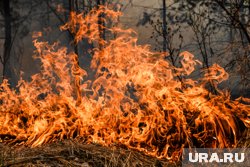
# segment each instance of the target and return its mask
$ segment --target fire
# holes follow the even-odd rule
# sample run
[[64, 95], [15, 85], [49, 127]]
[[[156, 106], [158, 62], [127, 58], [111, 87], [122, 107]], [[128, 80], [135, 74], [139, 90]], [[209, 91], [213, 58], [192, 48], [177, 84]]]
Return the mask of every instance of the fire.
[[[229, 93], [218, 89], [217, 85], [229, 77], [223, 68], [216, 64], [204, 71], [204, 77], [194, 80], [189, 76], [201, 62], [194, 59], [193, 55], [187, 51], [180, 54], [180, 67], [174, 67], [166, 60], [164, 54], [152, 52], [149, 46], [141, 46], [137, 44], [136, 33], [132, 30], [119, 27], [101, 27], [111, 34], [116, 34], [115, 38], [108, 40], [101, 39], [99, 35], [98, 23], [99, 15], [105, 11], [105, 21], [108, 25], [109, 20], [116, 21], [121, 14], [106, 7], [101, 7], [97, 10], [94, 10], [85, 15], [72, 13], [69, 22], [60, 29], [68, 29], [75, 34], [75, 42], [80, 42], [84, 37], [97, 46], [101, 43], [102, 47], [95, 47], [91, 67], [95, 74], [94, 79], [87, 80], [87, 71], [79, 66], [77, 54], [67, 52], [67, 47], [61, 47], [56, 43], [51, 45], [46, 42], [40, 42], [36, 39], [33, 44], [36, 48], [34, 57], [41, 60], [41, 72], [31, 76], [31, 81], [20, 80], [16, 89], [10, 89], [8, 81], [4, 80], [0, 87], [0, 137], [5, 142], [36, 147], [53, 141], [74, 138], [81, 142], [96, 142], [106, 146], [125, 146], [159, 158], [165, 158], [171, 160], [176, 160], [180, 158], [181, 152], [184, 147], [234, 147], [242, 133], [241, 128], [250, 128], [250, 99], [242, 98], [231, 100]], [[206, 88], [207, 83], [212, 83], [218, 94], [211, 94]], [[177, 76], [181, 76], [181, 81]]]

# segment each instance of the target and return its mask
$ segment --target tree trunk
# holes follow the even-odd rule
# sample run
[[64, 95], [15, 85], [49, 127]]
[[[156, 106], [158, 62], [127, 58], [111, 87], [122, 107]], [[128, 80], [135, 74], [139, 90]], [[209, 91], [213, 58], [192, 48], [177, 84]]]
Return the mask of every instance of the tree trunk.
[[163, 24], [162, 26], [163, 30], [162, 28], [163, 34], [163, 52], [166, 52], [167, 50], [167, 29], [166, 14], [166, 0], [163, 0], [163, 8], [162, 12], [164, 13], [162, 13], [163, 19]]
[[11, 34], [11, 22], [10, 5], [10, 0], [4, 0], [3, 4], [4, 12], [4, 16], [5, 34], [4, 50], [3, 57], [3, 79], [8, 79], [11, 86], [14, 86], [15, 84], [15, 80], [13, 71], [15, 71], [11, 68], [13, 68], [13, 64], [11, 64], [11, 47], [12, 43]]
[[[69, 0], [69, 12], [71, 13], [72, 12], [76, 12], [75, 9], [75, 0]], [[73, 45], [75, 54], [79, 55], [78, 54], [78, 44], [74, 42]], [[74, 41], [75, 35], [74, 33], [72, 39], [73, 37], [72, 41], [73, 39]]]

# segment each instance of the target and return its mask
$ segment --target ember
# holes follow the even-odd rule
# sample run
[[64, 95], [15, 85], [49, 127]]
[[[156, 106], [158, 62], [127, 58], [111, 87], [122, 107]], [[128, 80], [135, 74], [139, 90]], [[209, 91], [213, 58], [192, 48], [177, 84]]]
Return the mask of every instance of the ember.
[[[93, 10], [85, 16], [72, 12], [69, 22], [60, 29], [65, 30], [70, 30], [75, 36], [76, 43], [86, 38], [97, 46], [103, 45], [94, 49], [91, 67], [95, 74], [94, 80], [87, 80], [87, 71], [79, 66], [78, 58], [75, 53], [68, 53], [67, 47], [61, 47], [56, 43], [51, 45], [46, 42], [41, 42], [37, 39], [33, 40], [36, 48], [34, 57], [41, 60], [41, 72], [31, 76], [31, 81], [20, 80], [16, 89], [10, 89], [8, 81], [4, 80], [0, 87], [0, 135], [2, 142], [24, 145], [34, 147], [59, 140], [74, 138], [79, 141], [90, 143], [95, 142], [105, 146], [115, 145], [134, 149], [155, 157], [173, 160], [179, 160], [183, 147], [234, 147], [246, 128], [250, 128], [250, 99], [242, 98], [231, 100], [229, 93], [219, 89], [217, 85], [227, 79], [228, 75], [223, 68], [215, 64], [205, 71], [203, 77], [195, 80], [188, 76], [201, 64], [190, 52], [181, 52], [180, 57], [180, 67], [173, 67], [165, 58], [165, 54], [150, 51], [150, 47], [137, 45], [136, 33], [130, 29], [124, 29], [118, 26], [110, 27], [101, 27], [111, 34], [116, 34], [116, 38], [109, 40], [105, 40], [99, 37], [98, 21], [100, 13], [105, 13], [104, 22], [115, 21], [122, 14], [105, 7], [101, 7], [97, 10]], [[213, 83], [216, 93], [209, 92], [206, 88], [207, 83]], [[181, 80], [177, 77], [183, 76]]]

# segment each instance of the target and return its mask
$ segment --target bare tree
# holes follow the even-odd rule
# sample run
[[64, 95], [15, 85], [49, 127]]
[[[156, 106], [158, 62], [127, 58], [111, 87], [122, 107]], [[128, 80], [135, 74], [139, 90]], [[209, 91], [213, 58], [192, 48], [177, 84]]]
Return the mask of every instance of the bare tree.
[[[2, 48], [3, 50], [0, 57], [0, 61], [2, 65], [3, 69], [1, 79], [8, 79], [10, 85], [13, 87], [17, 84], [18, 78], [20, 74], [21, 60], [23, 52], [22, 44], [22, 39], [29, 34], [30, 26], [29, 22], [31, 13], [33, 8], [38, 4], [34, 3], [30, 3], [30, 1], [26, 0], [19, 1], [15, 0], [9, 1], [11, 0], [2, 0], [0, 3], [0, 13], [3, 19], [0, 25], [3, 30], [4, 28], [4, 34], [2, 39], [4, 44]], [[22, 12], [21, 10], [22, 9], [26, 12]]]
[[[13, 75], [13, 68], [12, 70], [10, 55], [11, 57], [12, 39], [12, 29], [11, 25], [12, 19], [11, 14], [10, 1], [8, 0], [4, 0], [2, 1], [1, 2], [1, 12], [4, 18], [4, 28], [5, 32], [4, 41], [4, 47], [3, 54], [0, 60], [3, 66], [3, 79], [7, 79], [11, 80], [12, 79]], [[11, 81], [9, 82], [12, 83]]]
[[[162, 12], [154, 18], [151, 19], [151, 24], [155, 30], [153, 36], [160, 45], [163, 46], [163, 51], [167, 50], [169, 53], [169, 57], [170, 61], [174, 66], [178, 65], [176, 55], [182, 50], [198, 48], [198, 52], [195, 54], [200, 55], [203, 65], [202, 69], [209, 69], [210, 65], [218, 62], [226, 68], [226, 70], [234, 76], [239, 76], [238, 79], [233, 80], [238, 82], [237, 89], [241, 84], [243, 93], [250, 89], [250, 53], [249, 55], [250, 47], [250, 21], [249, 17], [250, 11], [250, 0], [214, 0], [184, 0], [180, 1], [176, 0], [172, 3], [164, 4], [165, 1], [163, 0], [162, 7], [159, 11], [164, 11]], [[188, 31], [193, 34], [193, 43], [181, 43], [183, 36], [185, 41], [187, 36], [184, 32]], [[176, 40], [179, 36], [180, 45], [175, 45], [178, 43], [173, 40], [174, 36]], [[166, 15], [163, 14], [166, 9], [167, 11]], [[165, 30], [167, 26], [167, 35]], [[167, 44], [165, 49], [164, 47], [166, 42]], [[213, 83], [212, 82], [210, 88], [212, 88]]]

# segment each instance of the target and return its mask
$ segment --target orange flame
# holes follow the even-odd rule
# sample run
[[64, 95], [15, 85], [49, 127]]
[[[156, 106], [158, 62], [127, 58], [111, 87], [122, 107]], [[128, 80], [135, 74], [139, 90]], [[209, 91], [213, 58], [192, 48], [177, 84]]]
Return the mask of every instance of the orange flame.
[[[216, 64], [206, 70], [203, 78], [195, 80], [188, 77], [195, 69], [196, 64], [202, 64], [189, 52], [180, 53], [181, 61], [181, 67], [174, 67], [164, 58], [164, 54], [152, 52], [148, 46], [137, 45], [136, 33], [130, 29], [123, 29], [119, 27], [103, 27], [107, 32], [117, 34], [116, 38], [109, 40], [100, 39], [98, 27], [98, 16], [105, 11], [105, 17], [104, 21], [108, 23], [108, 18], [114, 21], [122, 14], [101, 6], [98, 10], [94, 10], [85, 16], [72, 12], [70, 21], [60, 29], [68, 29], [76, 35], [75, 42], [79, 42], [84, 38], [97, 45], [101, 41], [104, 47], [95, 50], [91, 64], [91, 68], [96, 72], [95, 79], [86, 81], [87, 72], [78, 65], [78, 57], [73, 53], [68, 53], [66, 47], [60, 47], [56, 44], [50, 45], [46, 42], [33, 41], [36, 48], [35, 57], [41, 60], [41, 72], [32, 76], [30, 81], [20, 80], [16, 91], [9, 88], [8, 81], [4, 80], [0, 87], [0, 136], [3, 141], [14, 143], [18, 143], [33, 147], [57, 140], [73, 138], [83, 142], [96, 142], [106, 146], [115, 144], [142, 151], [149, 155], [172, 160], [180, 159], [181, 152], [184, 147], [234, 147], [241, 134], [240, 127], [250, 128], [250, 109], [249, 105], [250, 99], [242, 98], [232, 101], [228, 93], [218, 89], [217, 85], [229, 77], [223, 68]], [[212, 95], [204, 86], [212, 80], [219, 95]], [[181, 75], [182, 81], [177, 79]]]

